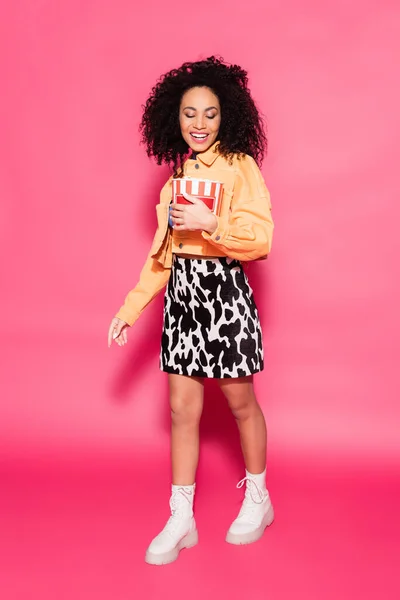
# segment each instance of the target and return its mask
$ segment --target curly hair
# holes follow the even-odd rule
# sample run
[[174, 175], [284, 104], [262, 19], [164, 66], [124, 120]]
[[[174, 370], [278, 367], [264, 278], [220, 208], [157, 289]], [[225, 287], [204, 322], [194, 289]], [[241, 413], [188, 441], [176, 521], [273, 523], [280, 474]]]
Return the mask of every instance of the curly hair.
[[217, 139], [219, 153], [231, 161], [234, 154], [240, 157], [246, 154], [251, 155], [260, 166], [267, 149], [267, 140], [264, 121], [257, 108], [249, 90], [247, 72], [237, 65], [229, 65], [219, 58], [212, 56], [205, 60], [185, 63], [178, 69], [174, 69], [161, 76], [143, 107], [143, 113], [140, 129], [142, 140], [147, 149], [147, 156], [154, 157], [159, 165], [164, 164], [172, 165], [176, 174], [184, 162], [189, 149], [181, 134], [179, 122], [179, 113], [181, 98], [186, 91], [194, 87], [209, 87], [219, 99], [221, 110], [221, 123]]

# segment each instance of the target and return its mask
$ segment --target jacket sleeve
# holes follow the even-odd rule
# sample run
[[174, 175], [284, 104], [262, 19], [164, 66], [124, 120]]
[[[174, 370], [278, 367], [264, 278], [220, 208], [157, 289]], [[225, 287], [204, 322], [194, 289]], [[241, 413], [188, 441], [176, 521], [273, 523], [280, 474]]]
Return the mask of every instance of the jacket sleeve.
[[146, 307], [158, 294], [166, 285], [170, 276], [171, 268], [164, 266], [166, 261], [164, 256], [159, 260], [161, 254], [166, 251], [170, 243], [170, 236], [168, 233], [168, 203], [165, 201], [169, 198], [170, 190], [170, 178], [161, 191], [161, 198], [162, 202], [156, 206], [157, 222], [158, 226], [148, 255], [140, 274], [138, 283], [127, 295], [123, 305], [115, 316], [132, 326]]
[[139, 280], [137, 284], [127, 295], [123, 305], [115, 316], [132, 326], [136, 321], [147, 305], [152, 301], [168, 282], [171, 270], [170, 268], [166, 268], [151, 256], [151, 250], [140, 274]]
[[224, 251], [227, 256], [243, 261], [264, 258], [271, 251], [272, 238], [274, 226], [271, 213], [270, 196], [262, 175], [253, 158], [247, 155], [244, 159], [238, 160], [230, 212], [229, 216], [217, 216], [217, 228], [211, 235], [205, 231], [201, 234], [209, 242]]

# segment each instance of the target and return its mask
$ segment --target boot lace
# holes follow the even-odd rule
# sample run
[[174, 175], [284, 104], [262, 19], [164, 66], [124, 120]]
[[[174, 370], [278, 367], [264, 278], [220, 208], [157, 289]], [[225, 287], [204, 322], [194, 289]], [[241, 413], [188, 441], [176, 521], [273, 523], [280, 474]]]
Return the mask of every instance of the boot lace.
[[264, 493], [253, 479], [245, 477], [237, 485], [238, 490], [246, 483], [245, 497], [242, 504], [238, 517], [244, 519], [246, 521], [257, 523], [259, 518], [260, 505], [262, 504], [267, 494]]
[[164, 530], [170, 533], [174, 531], [181, 517], [185, 515], [187, 507], [186, 502], [190, 505], [191, 501], [187, 493], [184, 488], [178, 488], [172, 495], [169, 502], [171, 511], [171, 515], [167, 522]]
[[237, 485], [237, 489], [241, 489], [246, 482], [246, 486], [245, 499], [251, 499], [256, 504], [262, 504], [264, 499], [265, 495], [254, 480], [245, 476]]

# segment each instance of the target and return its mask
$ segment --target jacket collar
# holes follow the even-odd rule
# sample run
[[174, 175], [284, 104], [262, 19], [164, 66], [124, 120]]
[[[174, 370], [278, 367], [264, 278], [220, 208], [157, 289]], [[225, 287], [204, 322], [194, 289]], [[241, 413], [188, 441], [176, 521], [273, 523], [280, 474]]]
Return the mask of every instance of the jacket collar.
[[219, 156], [219, 153], [217, 149], [219, 142], [217, 141], [206, 151], [202, 153], [197, 154], [197, 159], [209, 166], [211, 166]]

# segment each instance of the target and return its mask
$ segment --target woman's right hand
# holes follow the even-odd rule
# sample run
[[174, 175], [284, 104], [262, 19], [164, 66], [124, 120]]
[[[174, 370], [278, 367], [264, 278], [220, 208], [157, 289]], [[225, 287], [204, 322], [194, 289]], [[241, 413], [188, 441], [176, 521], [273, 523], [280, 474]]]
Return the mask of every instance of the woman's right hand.
[[122, 346], [126, 344], [128, 340], [127, 335], [127, 331], [129, 326], [126, 322], [116, 317], [111, 320], [111, 322], [108, 334], [108, 347], [110, 347], [113, 340], [120, 346]]

